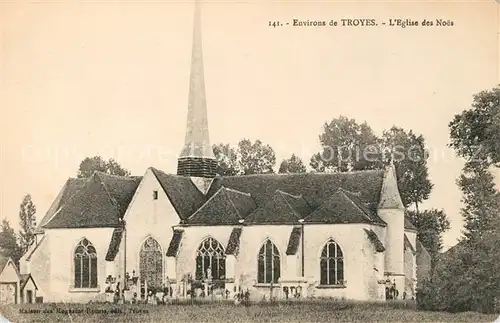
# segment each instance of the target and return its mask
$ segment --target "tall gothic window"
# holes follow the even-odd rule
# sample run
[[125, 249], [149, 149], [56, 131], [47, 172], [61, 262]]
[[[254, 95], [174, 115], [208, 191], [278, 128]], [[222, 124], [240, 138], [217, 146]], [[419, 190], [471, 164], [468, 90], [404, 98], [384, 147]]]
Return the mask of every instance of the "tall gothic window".
[[213, 280], [221, 280], [225, 279], [226, 271], [226, 266], [225, 262], [226, 258], [224, 250], [221, 244], [216, 240], [210, 237], [202, 242], [199, 247], [197, 251], [196, 264], [196, 269], [195, 278], [199, 280], [208, 278], [209, 274]]
[[96, 288], [98, 279], [97, 278], [97, 255], [95, 247], [85, 238], [80, 241], [75, 250], [74, 255], [74, 288]]
[[258, 259], [258, 283], [277, 283], [280, 276], [280, 257], [279, 252], [276, 246], [268, 239], [262, 246], [259, 252]]
[[322, 285], [339, 285], [343, 284], [344, 278], [344, 266], [343, 255], [342, 251], [340, 247], [334, 240], [330, 239], [325, 245], [322, 250], [320, 261], [320, 268], [321, 272], [320, 283]]
[[157, 240], [149, 236], [145, 241], [141, 247], [140, 254], [139, 274], [142, 285], [146, 283], [149, 290], [154, 289], [158, 289], [162, 288], [163, 280], [163, 261], [162, 250], [160, 245]]

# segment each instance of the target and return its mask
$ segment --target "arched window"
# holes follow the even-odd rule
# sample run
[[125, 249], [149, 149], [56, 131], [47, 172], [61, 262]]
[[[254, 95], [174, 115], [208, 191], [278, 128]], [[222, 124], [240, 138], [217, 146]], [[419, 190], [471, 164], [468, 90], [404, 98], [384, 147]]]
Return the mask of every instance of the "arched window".
[[320, 259], [320, 266], [321, 270], [320, 285], [339, 285], [343, 284], [344, 278], [344, 268], [343, 255], [342, 251], [340, 247], [334, 240], [330, 239], [323, 248]]
[[280, 276], [280, 257], [279, 252], [276, 246], [268, 239], [262, 246], [259, 252], [258, 259], [258, 283], [277, 283]]
[[96, 288], [98, 279], [97, 278], [97, 255], [95, 247], [85, 238], [80, 241], [75, 250], [74, 255], [74, 288]]
[[163, 259], [162, 250], [160, 245], [157, 240], [149, 236], [144, 242], [141, 247], [140, 254], [139, 273], [142, 286], [146, 282], [149, 289], [161, 289], [163, 282]]
[[197, 251], [196, 264], [196, 268], [195, 279], [198, 280], [207, 279], [210, 275], [212, 280], [224, 280], [226, 273], [226, 266], [225, 262], [226, 258], [224, 250], [221, 244], [216, 240], [210, 237], [202, 242], [199, 246]]

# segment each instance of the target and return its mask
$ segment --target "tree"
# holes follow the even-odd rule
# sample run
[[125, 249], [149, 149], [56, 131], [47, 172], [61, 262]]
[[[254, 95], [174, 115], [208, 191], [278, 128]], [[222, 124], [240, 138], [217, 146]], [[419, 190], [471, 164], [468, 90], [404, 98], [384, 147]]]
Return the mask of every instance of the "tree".
[[226, 144], [220, 143], [213, 146], [214, 153], [218, 161], [217, 173], [222, 176], [246, 175], [255, 174], [272, 173], [274, 172], [273, 168], [276, 162], [275, 152], [270, 146], [263, 143], [259, 140], [252, 142], [248, 139], [244, 139], [239, 142], [237, 147], [233, 148]]
[[310, 165], [315, 171], [322, 172], [331, 169], [341, 172], [352, 170], [383, 169], [390, 161], [393, 155], [397, 174], [399, 189], [403, 203], [407, 207], [414, 205], [417, 210], [420, 203], [429, 198], [433, 186], [429, 179], [427, 164], [428, 154], [425, 145], [424, 136], [415, 134], [412, 130], [407, 131], [401, 128], [394, 126], [390, 129], [383, 132], [381, 138], [377, 137], [367, 123], [358, 124], [354, 119], [350, 119], [344, 116], [340, 117], [324, 124], [323, 131], [319, 137], [323, 150], [313, 155], [310, 161]]
[[3, 218], [1, 225], [0, 240], [0, 247], [3, 254], [7, 257], [11, 257], [17, 266], [22, 255], [21, 248], [19, 247], [14, 229], [11, 227], [9, 221]]
[[19, 234], [20, 240], [20, 247], [23, 254], [28, 250], [35, 240], [35, 236], [34, 232], [36, 227], [36, 208], [29, 193], [23, 199], [20, 205], [19, 217], [20, 219], [20, 230]]
[[275, 153], [273, 149], [268, 145], [263, 144], [259, 139], [252, 143], [249, 139], [244, 139], [239, 142], [238, 146], [238, 150], [240, 157], [240, 166], [244, 175], [267, 173], [274, 173], [273, 167], [275, 166], [276, 160]]
[[383, 132], [382, 139], [384, 150], [389, 151], [393, 154], [398, 181], [398, 186], [403, 203], [407, 207], [413, 204], [418, 212], [418, 205], [428, 198], [434, 185], [429, 181], [427, 163], [428, 153], [425, 147], [425, 141], [423, 136], [414, 134], [412, 130], [408, 132], [401, 128], [394, 126], [389, 130]]
[[288, 159], [283, 160], [280, 165], [278, 173], [304, 173], [306, 170], [306, 168], [302, 161], [299, 157], [294, 154], [292, 154], [292, 156]]
[[350, 170], [361, 170], [381, 168], [383, 164], [381, 158], [380, 141], [369, 126], [365, 123], [359, 124], [353, 119], [349, 119], [343, 115], [329, 123], [325, 123], [323, 127], [323, 133], [318, 137], [323, 147], [322, 151], [313, 155], [310, 162], [310, 166], [317, 171], [323, 171], [327, 168], [332, 168], [337, 171], [344, 172]]
[[228, 144], [219, 143], [219, 144], [213, 145], [214, 154], [218, 162], [217, 169], [217, 173], [221, 176], [232, 176], [240, 174], [240, 169], [238, 161], [238, 155], [237, 150], [232, 147]]
[[450, 229], [450, 223], [444, 211], [435, 209], [431, 209], [429, 210], [425, 210], [421, 212], [408, 210], [406, 214], [411, 222], [418, 229], [417, 238], [422, 244], [431, 256], [432, 262], [432, 267], [434, 267], [435, 260], [436, 260], [443, 247], [442, 234]]
[[483, 91], [473, 96], [473, 102], [470, 109], [466, 110], [459, 114], [457, 114], [449, 124], [451, 143], [448, 145], [453, 148], [458, 155], [465, 158], [469, 161], [473, 160], [491, 165], [494, 164], [500, 167], [500, 87], [496, 87], [491, 90]]
[[126, 169], [121, 167], [114, 159], [110, 159], [106, 162], [101, 156], [95, 156], [93, 157], [86, 157], [80, 164], [77, 176], [79, 178], [83, 178], [90, 177], [96, 171], [103, 172], [112, 175], [125, 176], [129, 176], [130, 172]]
[[423, 293], [429, 300], [423, 304], [429, 309], [444, 309], [456, 311], [474, 311], [491, 312], [498, 311], [494, 304], [498, 301], [500, 286], [499, 270], [500, 246], [500, 192], [495, 189], [493, 177], [489, 169], [492, 165], [499, 165], [500, 157], [500, 147], [498, 143], [500, 138], [500, 89], [496, 88], [489, 91], [484, 91], [474, 95], [471, 109], [458, 113], [449, 124], [451, 145], [459, 156], [465, 158], [465, 165], [457, 182], [463, 194], [462, 201], [464, 206], [460, 209], [465, 222], [462, 240], [443, 256], [429, 283], [437, 292], [432, 294], [431, 288], [423, 288]]

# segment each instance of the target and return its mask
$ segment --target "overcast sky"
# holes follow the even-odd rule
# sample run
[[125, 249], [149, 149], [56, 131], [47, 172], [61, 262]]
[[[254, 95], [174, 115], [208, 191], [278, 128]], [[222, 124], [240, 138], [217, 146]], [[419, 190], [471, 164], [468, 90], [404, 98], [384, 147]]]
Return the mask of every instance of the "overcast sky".
[[[237, 143], [241, 138], [260, 139], [274, 148], [278, 161], [295, 152], [307, 163], [311, 155], [319, 149], [318, 137], [323, 123], [342, 114], [368, 123], [378, 134], [394, 125], [423, 134], [431, 153], [429, 163], [430, 177], [435, 186], [426, 207], [444, 208], [452, 222], [452, 229], [445, 237], [445, 245], [453, 245], [461, 232], [460, 193], [455, 183], [463, 164], [446, 145], [449, 139], [447, 126], [455, 114], [469, 107], [474, 93], [491, 88], [499, 83], [498, 50], [498, 3], [487, 0], [466, 2], [330, 2], [210, 1], [202, 4], [202, 16], [205, 74], [211, 142]], [[40, 2], [14, 1], [0, 3], [0, 95], [2, 114], [0, 122], [0, 214], [17, 226], [19, 204], [26, 193], [32, 194], [40, 220], [67, 178], [75, 175], [80, 161], [87, 156], [100, 155], [114, 158], [135, 175], [143, 175], [147, 167], [153, 166], [172, 173], [176, 172], [176, 156], [182, 148], [186, 121], [193, 10], [193, 2], [146, 1]], [[378, 27], [269, 27], [269, 21], [291, 22], [295, 18], [301, 20], [326, 20], [348, 18], [377, 18]], [[390, 27], [381, 23], [397, 18], [417, 20], [453, 20], [453, 27]]]

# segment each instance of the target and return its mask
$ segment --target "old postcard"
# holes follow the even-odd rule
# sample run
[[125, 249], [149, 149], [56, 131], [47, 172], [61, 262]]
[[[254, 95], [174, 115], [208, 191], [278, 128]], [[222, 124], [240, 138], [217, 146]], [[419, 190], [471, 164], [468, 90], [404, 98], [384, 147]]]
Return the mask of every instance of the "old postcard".
[[0, 6], [0, 292], [0, 322], [301, 322], [374, 321], [493, 322], [500, 314], [500, 92], [499, 2], [493, 0], [433, 1], [215, 1], [1, 1]]

